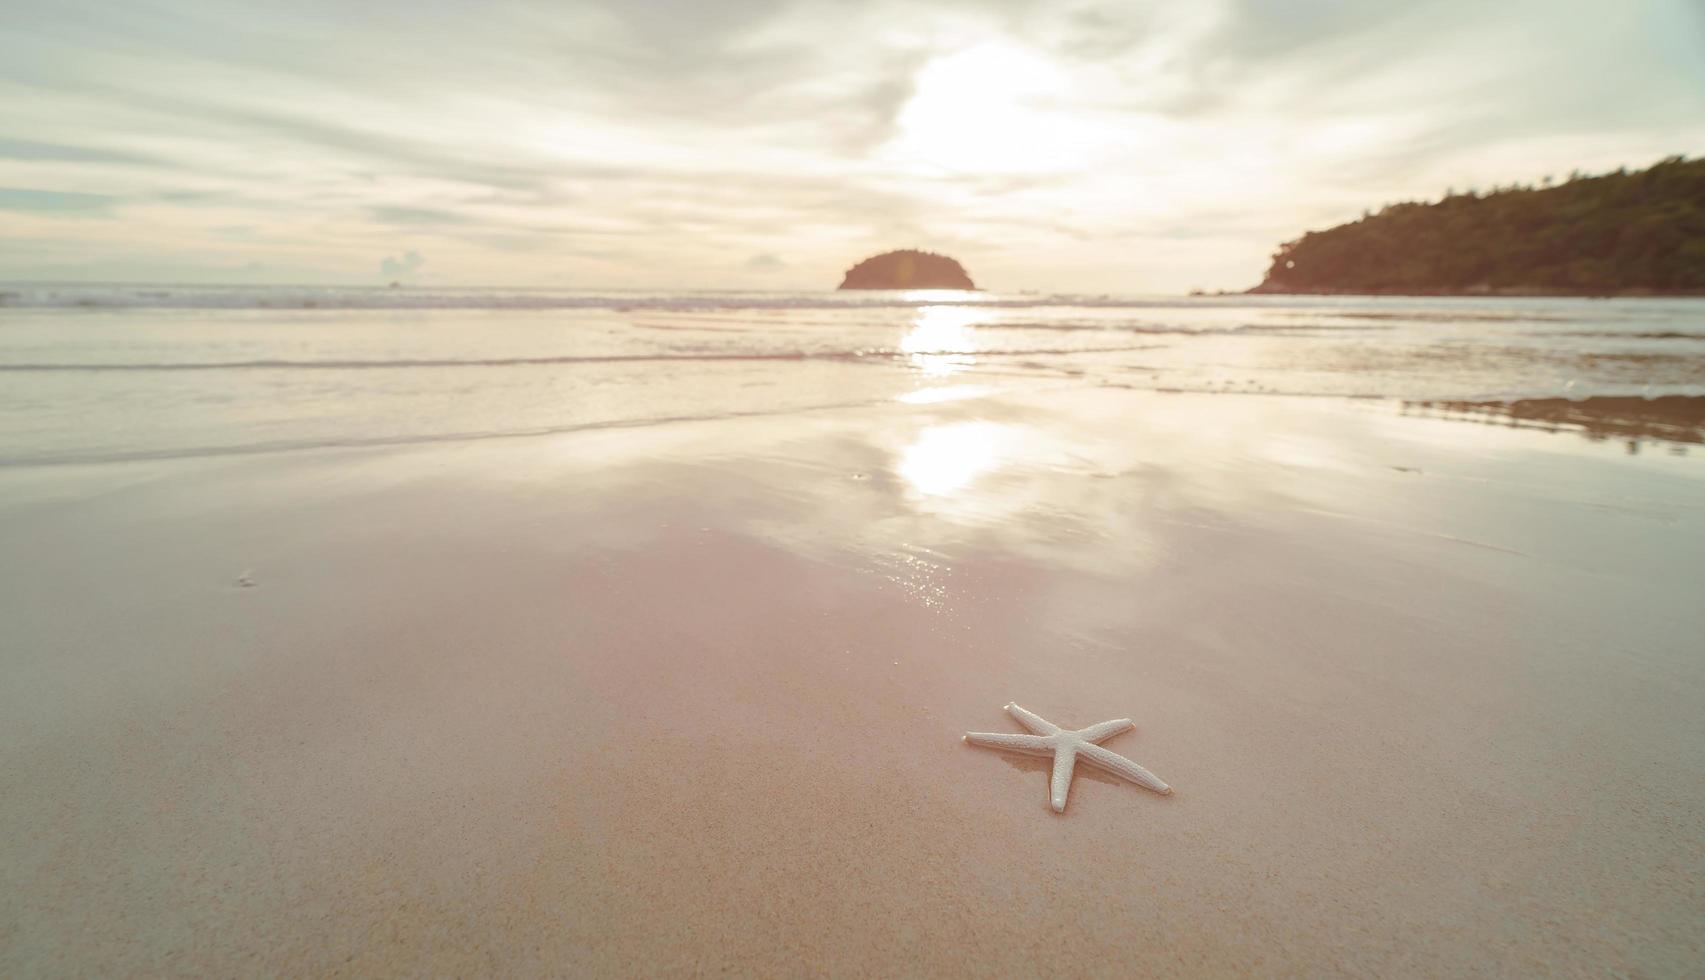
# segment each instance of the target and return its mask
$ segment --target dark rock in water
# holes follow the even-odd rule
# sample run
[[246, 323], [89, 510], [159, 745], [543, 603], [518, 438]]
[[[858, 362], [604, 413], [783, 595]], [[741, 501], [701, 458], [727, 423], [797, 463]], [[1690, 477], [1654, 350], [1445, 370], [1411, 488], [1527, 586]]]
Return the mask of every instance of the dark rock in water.
[[977, 288], [962, 266], [953, 258], [933, 253], [910, 249], [888, 252], [863, 260], [848, 271], [838, 289], [948, 289], [971, 290]]

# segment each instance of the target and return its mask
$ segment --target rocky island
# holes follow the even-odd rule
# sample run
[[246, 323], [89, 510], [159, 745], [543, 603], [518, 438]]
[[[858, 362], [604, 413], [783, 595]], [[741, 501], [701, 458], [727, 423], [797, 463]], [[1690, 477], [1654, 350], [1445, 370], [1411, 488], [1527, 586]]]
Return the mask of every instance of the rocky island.
[[944, 255], [911, 249], [888, 252], [865, 259], [848, 270], [838, 289], [943, 289], [972, 290], [977, 288], [960, 263]]
[[1447, 295], [1705, 295], [1705, 159], [1669, 158], [1643, 171], [1572, 177], [1559, 185], [1495, 187], [1491, 192], [1448, 193], [1438, 201], [1392, 204], [1357, 220], [1281, 244], [1263, 281], [1251, 293]]

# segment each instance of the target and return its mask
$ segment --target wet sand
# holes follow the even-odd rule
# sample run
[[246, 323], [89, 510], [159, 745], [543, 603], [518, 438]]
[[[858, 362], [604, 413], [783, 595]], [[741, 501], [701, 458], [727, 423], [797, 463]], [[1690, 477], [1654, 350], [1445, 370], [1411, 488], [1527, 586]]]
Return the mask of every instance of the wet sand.
[[[1081, 389], [388, 450], [346, 450], [0, 471], [1, 595], [0, 974], [100, 974], [1094, 975], [1685, 975], [1705, 958], [1704, 468], [1697, 447], [1648, 441], [1640, 453], [1573, 435], [1403, 415], [1386, 403]], [[999, 709], [1009, 699], [1073, 727], [1129, 715], [1138, 728], [1107, 743], [1176, 787], [1167, 798], [1080, 769], [1064, 816], [1049, 810], [1046, 762], [962, 745], [964, 730], [1018, 730]]]

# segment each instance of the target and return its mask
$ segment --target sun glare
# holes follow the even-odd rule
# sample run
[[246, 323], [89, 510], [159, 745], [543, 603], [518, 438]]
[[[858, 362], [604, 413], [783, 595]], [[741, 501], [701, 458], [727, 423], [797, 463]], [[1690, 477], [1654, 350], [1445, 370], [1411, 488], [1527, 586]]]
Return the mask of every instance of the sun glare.
[[1014, 45], [989, 43], [930, 61], [915, 78], [915, 93], [898, 118], [900, 133], [895, 148], [905, 158], [950, 170], [976, 172], [1004, 172], [1042, 169], [1070, 160], [1069, 124], [1052, 104], [1068, 94], [1069, 87], [1062, 72], [1044, 58]]

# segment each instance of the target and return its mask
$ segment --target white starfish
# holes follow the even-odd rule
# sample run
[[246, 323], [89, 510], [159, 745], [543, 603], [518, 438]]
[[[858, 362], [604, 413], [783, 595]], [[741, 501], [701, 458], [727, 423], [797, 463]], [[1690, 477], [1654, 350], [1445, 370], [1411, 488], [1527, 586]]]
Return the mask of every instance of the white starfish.
[[1004, 708], [1034, 735], [971, 732], [965, 734], [964, 741], [974, 745], [1040, 756], [1053, 755], [1054, 761], [1051, 783], [1051, 804], [1056, 812], [1064, 812], [1076, 761], [1080, 756], [1085, 761], [1115, 775], [1164, 795], [1172, 792], [1171, 787], [1143, 767], [1096, 744], [1135, 727], [1131, 719], [1116, 719], [1074, 731], [1064, 730], [1014, 703], [1009, 703]]

